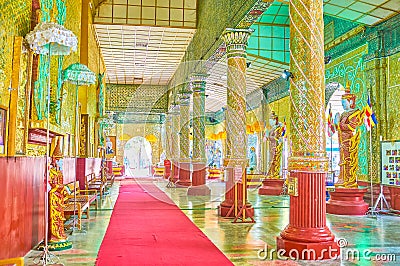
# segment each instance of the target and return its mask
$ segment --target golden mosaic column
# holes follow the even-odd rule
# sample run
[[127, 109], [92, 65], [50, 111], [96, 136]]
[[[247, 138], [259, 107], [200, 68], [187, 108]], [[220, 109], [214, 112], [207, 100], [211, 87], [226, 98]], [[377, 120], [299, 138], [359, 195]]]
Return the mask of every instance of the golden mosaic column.
[[247, 41], [253, 30], [248, 29], [226, 29], [222, 36], [226, 44], [228, 63], [228, 70], [227, 81], [228, 85], [227, 94], [226, 124], [227, 138], [227, 146], [226, 159], [233, 160], [247, 160], [246, 115], [246, 51]]
[[208, 75], [204, 74], [194, 74], [191, 78], [191, 86], [193, 93], [193, 157], [192, 161], [195, 162], [206, 163], [205, 148], [205, 97], [206, 79]]
[[[220, 215], [224, 217], [228, 216], [235, 216], [235, 212], [229, 212], [234, 202], [235, 197], [234, 184], [239, 180], [234, 180], [235, 171], [242, 171], [242, 177], [245, 176], [245, 171], [248, 163], [247, 156], [246, 116], [246, 48], [248, 39], [253, 30], [249, 29], [231, 29], [227, 28], [224, 32], [222, 36], [226, 45], [228, 62], [227, 89], [226, 129], [227, 136], [226, 141], [226, 155], [224, 159], [224, 164], [227, 170], [227, 177], [225, 199], [220, 206]], [[247, 203], [247, 192], [242, 193], [242, 188], [238, 189], [240, 192], [238, 198], [238, 204], [242, 204], [243, 200]], [[251, 212], [249, 215], [253, 216]]]
[[[325, 117], [324, 50], [323, 0], [291, 0], [289, 8], [290, 14], [290, 45], [291, 51], [290, 70], [294, 76], [290, 78], [291, 120], [291, 132], [290, 136], [291, 152], [289, 159], [289, 171], [288, 190], [290, 197], [290, 207], [289, 224], [281, 233], [277, 240], [277, 248], [286, 250], [285, 257], [293, 250], [297, 250], [299, 255], [298, 259], [304, 260], [327, 259], [340, 253], [338, 246], [334, 241], [334, 236], [326, 226], [325, 181], [328, 169], [328, 159], [326, 155]], [[303, 250], [314, 250], [315, 254]], [[323, 249], [333, 251], [324, 253]]]
[[173, 182], [176, 182], [178, 180], [180, 151], [180, 140], [179, 136], [180, 124], [180, 116], [179, 105], [175, 104], [173, 104], [170, 109], [171, 121], [171, 154], [172, 172], [171, 174], [173, 178]]
[[188, 193], [190, 195], [210, 195], [210, 189], [205, 185], [206, 181], [206, 167], [205, 144], [205, 94], [207, 74], [197, 73], [191, 76], [190, 86], [193, 92], [193, 152], [192, 165], [193, 169], [192, 176], [192, 186], [189, 188]]
[[170, 111], [169, 110], [166, 114], [165, 127], [165, 150], [166, 158], [171, 161], [173, 153], [172, 152], [172, 115]]
[[179, 92], [180, 110], [180, 149], [179, 172], [179, 179], [176, 184], [182, 186], [191, 186], [190, 173], [190, 138], [189, 140], [190, 132], [190, 99], [192, 92], [188, 86], [188, 84], [184, 84], [181, 91]]

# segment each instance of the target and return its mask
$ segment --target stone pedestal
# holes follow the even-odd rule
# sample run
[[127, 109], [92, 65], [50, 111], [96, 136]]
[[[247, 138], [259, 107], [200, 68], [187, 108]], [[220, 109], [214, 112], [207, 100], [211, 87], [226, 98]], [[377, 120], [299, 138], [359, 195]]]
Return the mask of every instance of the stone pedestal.
[[192, 179], [192, 185], [188, 190], [188, 195], [195, 196], [204, 196], [212, 194], [210, 188], [206, 186], [206, 181], [205, 183], [206, 177], [206, 164], [204, 163], [193, 163], [192, 166], [193, 166]]
[[191, 186], [192, 182], [191, 184], [190, 173], [191, 175], [190, 167], [190, 163], [188, 162], [182, 162], [180, 163], [179, 164], [179, 170], [178, 168], [179, 174], [179, 178], [175, 185], [178, 187], [187, 187]]
[[258, 193], [260, 195], [272, 195], [277, 196], [281, 195], [284, 182], [284, 180], [282, 179], [264, 179], [262, 182], [263, 186], [259, 188]]
[[367, 188], [359, 189], [361, 188], [336, 188], [335, 191], [330, 191], [330, 200], [327, 202], [326, 207], [327, 213], [333, 214], [344, 215], [365, 215], [368, 210], [369, 206], [363, 199], [364, 195], [367, 191]]

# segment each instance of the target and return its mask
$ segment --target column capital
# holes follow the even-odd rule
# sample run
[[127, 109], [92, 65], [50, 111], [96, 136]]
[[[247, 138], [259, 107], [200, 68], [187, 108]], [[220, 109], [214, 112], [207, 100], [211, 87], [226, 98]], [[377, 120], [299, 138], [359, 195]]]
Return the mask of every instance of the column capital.
[[202, 73], [193, 73], [190, 78], [190, 86], [192, 91], [195, 92], [204, 92], [206, 87], [206, 80], [209, 75], [210, 74]]
[[184, 91], [179, 94], [179, 105], [182, 106], [186, 106], [190, 104], [190, 99], [192, 92], [193, 91]]
[[179, 105], [176, 103], [172, 104], [171, 104], [168, 111], [168, 114], [173, 115], [179, 115]]
[[226, 45], [227, 51], [227, 57], [245, 57], [246, 55], [245, 53], [248, 39], [253, 31], [255, 30], [251, 29], [240, 29], [226, 28], [222, 35], [222, 37]]
[[185, 83], [184, 83], [179, 86], [180, 88], [178, 91], [179, 101], [179, 105], [182, 106], [186, 106], [190, 104], [190, 99], [191, 95], [193, 92], [190, 87], [188, 82], [187, 82]]

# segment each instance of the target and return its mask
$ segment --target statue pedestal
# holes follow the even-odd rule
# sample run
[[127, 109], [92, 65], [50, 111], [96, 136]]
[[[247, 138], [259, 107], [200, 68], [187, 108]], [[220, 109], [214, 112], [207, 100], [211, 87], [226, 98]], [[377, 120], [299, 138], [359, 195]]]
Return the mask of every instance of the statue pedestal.
[[[48, 246], [47, 247], [49, 251], [60, 251], [70, 249], [72, 248], [72, 243], [68, 240], [61, 240], [57, 242], [58, 241], [50, 241], [49, 239], [48, 244]], [[37, 250], [43, 251], [45, 246], [43, 241], [37, 246]]]
[[330, 192], [330, 199], [326, 205], [326, 209], [327, 213], [333, 214], [346, 215], [365, 215], [368, 210], [369, 205], [362, 199], [367, 190], [366, 188], [361, 189], [359, 188], [339, 188], [334, 189], [336, 190]]
[[281, 195], [282, 190], [284, 182], [284, 180], [282, 179], [264, 179], [262, 182], [263, 186], [259, 188], [258, 193], [260, 195]]

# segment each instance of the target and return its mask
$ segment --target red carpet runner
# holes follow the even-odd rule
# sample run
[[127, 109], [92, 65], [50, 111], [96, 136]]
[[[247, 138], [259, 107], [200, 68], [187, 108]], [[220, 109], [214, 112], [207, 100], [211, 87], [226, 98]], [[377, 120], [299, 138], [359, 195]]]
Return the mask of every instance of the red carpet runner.
[[169, 198], [168, 196], [151, 183], [144, 184], [126, 184], [121, 186], [119, 195], [113, 211], [109, 225], [98, 254], [96, 265], [103, 266], [116, 265], [120, 266], [127, 265], [233, 265], [225, 256], [186, 216]]

